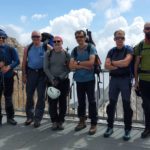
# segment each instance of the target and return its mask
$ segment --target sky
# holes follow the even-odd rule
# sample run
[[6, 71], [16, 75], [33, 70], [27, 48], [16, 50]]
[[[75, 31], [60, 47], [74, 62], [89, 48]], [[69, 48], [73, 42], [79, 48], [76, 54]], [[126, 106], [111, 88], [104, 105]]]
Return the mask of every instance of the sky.
[[79, 29], [88, 29], [92, 31], [94, 40], [95, 41], [98, 52], [102, 58], [103, 61], [109, 49], [114, 46], [113, 35], [114, 31], [118, 29], [123, 29], [126, 33], [126, 44], [134, 45], [143, 39], [143, 26], [145, 22], [149, 22], [150, 16], [149, 17], [150, 11], [149, 7], [150, 5], [150, 0], [28, 0], [24, 1], [20, 0], [0, 0], [0, 8], [1, 12], [0, 19], [0, 28], [6, 31], [8, 35], [17, 39], [21, 44], [26, 45], [30, 43], [31, 41], [30, 37], [33, 30], [37, 30], [41, 32], [48, 32], [54, 35], [59, 35], [63, 37], [64, 41], [64, 49], [68, 46], [71, 50], [76, 44], [74, 37], [74, 32]]

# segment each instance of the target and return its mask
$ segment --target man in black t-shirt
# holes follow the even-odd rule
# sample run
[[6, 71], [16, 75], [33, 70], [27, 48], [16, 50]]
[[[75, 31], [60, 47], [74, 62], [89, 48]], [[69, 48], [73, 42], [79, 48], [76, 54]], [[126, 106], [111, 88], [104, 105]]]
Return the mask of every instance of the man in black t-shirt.
[[125, 37], [125, 32], [121, 30], [117, 30], [114, 34], [114, 40], [116, 43], [116, 47], [112, 48], [108, 53], [105, 64], [105, 68], [109, 70], [110, 74], [109, 93], [109, 103], [107, 107], [107, 112], [108, 118], [107, 123], [108, 121], [108, 127], [105, 133], [104, 132], [104, 137], [109, 137], [113, 132], [113, 127], [115, 112], [119, 94], [121, 92], [122, 99], [123, 103], [124, 117], [125, 129], [125, 133], [123, 137], [124, 140], [129, 140], [130, 138], [130, 133], [131, 129], [132, 119], [133, 112], [130, 105], [131, 85], [131, 70], [130, 66], [132, 59], [132, 55], [133, 51], [131, 47], [124, 45]]

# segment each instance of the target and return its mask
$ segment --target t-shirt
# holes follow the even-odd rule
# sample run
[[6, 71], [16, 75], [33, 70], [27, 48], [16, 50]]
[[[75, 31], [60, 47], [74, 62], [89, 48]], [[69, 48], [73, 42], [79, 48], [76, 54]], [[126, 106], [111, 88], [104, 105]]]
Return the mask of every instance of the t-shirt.
[[[74, 80], [78, 82], [87, 82], [95, 79], [94, 70], [94, 68], [90, 70], [86, 69], [79, 69], [75, 70], [74, 76]], [[90, 55], [95, 55], [97, 52], [94, 46], [92, 45], [91, 44], [91, 48], [89, 53], [87, 49], [88, 46], [84, 47], [86, 48], [81, 50], [78, 46], [77, 49], [77, 56], [75, 59], [74, 52], [75, 51], [72, 51], [71, 56], [71, 58], [73, 58], [80, 62], [89, 60]]]
[[44, 57], [44, 53], [45, 51], [43, 47], [43, 45], [42, 43], [39, 47], [35, 47], [34, 44], [30, 49], [28, 53], [28, 67], [34, 69], [42, 69], [43, 67]]
[[[131, 55], [133, 54], [133, 50], [132, 47], [131, 47], [127, 45], [126, 45], [121, 49], [117, 49], [117, 47], [115, 47], [110, 50], [109, 51], [107, 55], [108, 56], [106, 57], [111, 59], [111, 61], [116, 61], [123, 60], [126, 56], [127, 54], [131, 54]], [[131, 74], [131, 69], [130, 65], [127, 67], [125, 67], [119, 68], [115, 70], [111, 70], [110, 72], [110, 76], [130, 76]]]
[[[150, 44], [148, 44], [144, 43], [143, 46], [143, 50], [141, 52], [141, 56], [142, 56], [141, 60], [140, 67], [142, 70], [150, 70]], [[150, 81], [150, 74], [146, 73], [148, 74], [144, 73], [139, 73], [139, 79], [146, 81]], [[135, 56], [138, 56], [139, 54], [139, 43], [135, 48], [134, 52]]]

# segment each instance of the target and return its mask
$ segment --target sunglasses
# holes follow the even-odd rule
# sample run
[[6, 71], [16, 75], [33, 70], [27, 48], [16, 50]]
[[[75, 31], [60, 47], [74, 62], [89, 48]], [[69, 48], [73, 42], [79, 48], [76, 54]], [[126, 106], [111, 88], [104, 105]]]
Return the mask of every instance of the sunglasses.
[[144, 30], [150, 30], [150, 27], [145, 27]]
[[41, 37], [39, 36], [32, 36], [32, 39], [39, 39]]
[[60, 43], [62, 41], [59, 40], [57, 40], [52, 42], [56, 43]]
[[126, 38], [124, 37], [115, 37], [115, 40], [124, 40]]
[[4, 37], [0, 37], [0, 39], [4, 40], [6, 38]]
[[86, 38], [83, 36], [77, 36], [74, 38], [79, 39]]

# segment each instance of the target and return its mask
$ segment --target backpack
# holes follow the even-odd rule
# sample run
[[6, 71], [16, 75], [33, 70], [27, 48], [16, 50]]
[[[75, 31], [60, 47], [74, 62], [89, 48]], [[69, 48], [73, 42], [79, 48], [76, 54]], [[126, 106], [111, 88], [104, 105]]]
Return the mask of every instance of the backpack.
[[[101, 61], [99, 56], [97, 55], [99, 54], [95, 54], [94, 68], [94, 74], [99, 75], [99, 74], [102, 70], [101, 69]], [[75, 59], [77, 59], [77, 48], [76, 46], [73, 50], [73, 54]], [[90, 55], [90, 51], [91, 51], [92, 44], [88, 44], [87, 49], [89, 55]]]
[[[130, 63], [130, 76], [132, 80], [134, 77], [134, 66], [135, 60], [135, 56], [133, 56], [133, 58], [131, 62]], [[125, 58], [127, 54], [127, 52], [128, 46], [125, 46], [124, 48], [124, 52], [123, 57]], [[111, 58], [113, 56], [114, 52], [116, 49], [116, 47], [115, 47], [111, 49]]]

